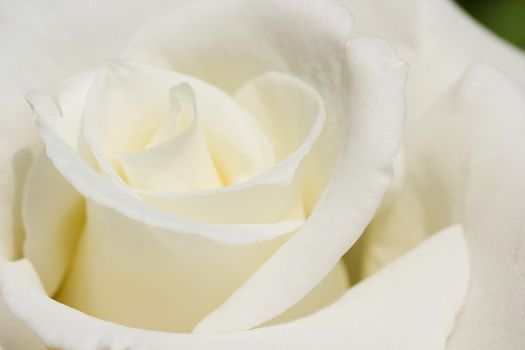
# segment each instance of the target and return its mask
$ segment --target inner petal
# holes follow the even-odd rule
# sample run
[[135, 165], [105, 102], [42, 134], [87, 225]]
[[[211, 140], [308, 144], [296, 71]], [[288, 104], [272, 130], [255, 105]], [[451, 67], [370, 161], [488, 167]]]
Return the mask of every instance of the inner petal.
[[196, 110], [194, 92], [187, 83], [180, 83], [170, 89], [171, 108], [169, 117], [165, 123], [157, 132], [150, 141], [147, 149], [138, 152], [123, 154], [118, 157], [124, 175], [131, 187], [154, 191], [167, 191], [182, 192], [197, 189], [208, 189], [222, 186], [222, 182], [209, 153]]
[[[211, 190], [180, 193], [145, 191], [137, 191], [146, 202], [164, 210], [201, 222], [214, 223], [269, 223], [287, 219], [303, 220], [307, 217], [303, 200], [303, 161], [319, 136], [326, 118], [323, 101], [315, 90], [298, 79], [283, 73], [268, 72], [249, 82], [236, 95], [236, 101], [248, 111], [271, 142], [275, 151], [278, 163], [270, 169], [238, 184]], [[139, 172], [151, 167], [145, 162], [133, 164]], [[166, 164], [168, 161], [157, 164]]]
[[[261, 172], [274, 164], [274, 152], [271, 144], [250, 115], [236, 104], [232, 98], [220, 90], [194, 78], [143, 64], [126, 61], [118, 61], [104, 66], [90, 92], [84, 117], [84, 133], [99, 162], [102, 171], [110, 175], [120, 172], [119, 154], [139, 152], [153, 145], [167, 142], [170, 138], [165, 129], [162, 138], [159, 132], [169, 120], [170, 103], [166, 96], [173, 85], [185, 82], [191, 86], [195, 95], [195, 104], [199, 109], [199, 123], [215, 166], [225, 183], [233, 183]], [[136, 167], [127, 162], [126, 173], [129, 177]], [[118, 183], [119, 179], [112, 179]]]

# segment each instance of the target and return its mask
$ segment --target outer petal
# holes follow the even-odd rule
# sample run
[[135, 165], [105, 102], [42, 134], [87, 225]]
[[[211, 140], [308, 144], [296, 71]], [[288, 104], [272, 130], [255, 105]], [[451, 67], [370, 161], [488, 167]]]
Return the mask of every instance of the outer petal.
[[460, 228], [456, 226], [439, 233], [387, 268], [348, 291], [346, 295], [330, 306], [315, 314], [287, 324], [248, 331], [217, 334], [194, 334], [190, 335], [155, 332], [125, 327], [88, 316], [48, 298], [39, 285], [38, 279], [28, 261], [24, 260], [9, 264], [4, 271], [2, 281], [3, 293], [10, 308], [20, 319], [28, 324], [48, 347], [79, 350], [108, 349], [169, 349], [173, 348], [196, 349], [208, 348], [223, 349], [384, 349], [400, 348], [410, 350], [423, 349], [442, 349], [464, 297], [468, 279], [468, 259]]
[[[370, 228], [377, 235], [375, 245], [381, 242], [397, 242], [397, 255], [435, 229], [456, 221], [464, 221], [473, 263], [472, 288], [457, 330], [449, 342], [452, 349], [519, 349], [524, 342], [525, 327], [523, 295], [525, 291], [523, 272], [524, 260], [523, 217], [523, 187], [524, 111], [522, 105], [525, 80], [525, 55], [483, 28], [449, 0], [366, 1], [346, 0], [346, 4], [353, 10], [358, 20], [355, 27], [357, 33], [373, 33], [386, 37], [412, 66], [408, 88], [408, 119], [406, 143], [406, 164], [408, 173], [401, 189], [394, 189], [385, 206], [391, 208], [382, 212]], [[482, 60], [497, 68], [476, 65], [465, 77], [465, 71], [477, 60]], [[406, 219], [405, 212], [420, 216], [418, 222]], [[387, 263], [392, 256], [382, 253], [375, 255]], [[512, 82], [497, 70], [505, 73], [517, 82]], [[462, 87], [458, 93], [456, 85], [460, 79]], [[414, 241], [405, 242], [407, 236], [412, 237]]]
[[434, 99], [453, 86], [472, 62], [479, 59], [489, 63], [525, 85], [525, 54], [497, 37], [472, 19], [451, 0], [403, 0], [394, 2], [387, 0], [342, 0], [356, 16], [355, 35], [375, 35], [386, 38], [397, 51], [401, 58], [410, 63], [411, 69], [408, 91], [408, 119], [418, 118]]
[[[525, 281], [523, 274], [525, 241], [523, 220], [525, 189], [523, 179], [525, 175], [525, 158], [521, 150], [525, 150], [525, 89], [489, 65], [477, 63], [468, 70], [454, 89], [441, 96], [416, 124], [408, 135], [405, 146], [406, 174], [402, 187], [396, 189], [389, 201], [391, 208], [408, 204], [407, 210], [422, 214], [419, 226], [401, 216], [398, 210], [381, 212], [375, 224], [391, 231], [377, 231], [373, 224], [367, 238], [376, 246], [385, 240], [401, 242], [408, 235], [421, 240], [432, 231], [455, 222], [463, 222], [466, 238], [472, 261], [472, 280], [465, 308], [449, 344], [452, 349], [519, 349], [524, 342], [525, 326], [525, 304], [522, 297], [525, 291]], [[402, 254], [404, 246], [396, 252]], [[389, 261], [383, 256], [383, 264]], [[411, 196], [411, 203], [405, 200]]]
[[[467, 243], [472, 255], [472, 283], [464, 310], [459, 320], [459, 325], [450, 342], [450, 349], [520, 349], [525, 342], [525, 300], [523, 296], [525, 292], [525, 200], [525, 154], [525, 89], [488, 65], [478, 64], [470, 69], [459, 86], [457, 100], [459, 112], [456, 116], [464, 132], [456, 142], [464, 151], [461, 155], [463, 170], [467, 175], [462, 181], [456, 182], [462, 190], [457, 212], [465, 226]], [[449, 178], [453, 184], [454, 178]]]
[[28, 326], [14, 316], [12, 314], [5, 304], [5, 300], [1, 297], [0, 302], [0, 322], [2, 333], [0, 336], [0, 349], [6, 350], [11, 349], [43, 350], [47, 350], [47, 348], [28, 327]]

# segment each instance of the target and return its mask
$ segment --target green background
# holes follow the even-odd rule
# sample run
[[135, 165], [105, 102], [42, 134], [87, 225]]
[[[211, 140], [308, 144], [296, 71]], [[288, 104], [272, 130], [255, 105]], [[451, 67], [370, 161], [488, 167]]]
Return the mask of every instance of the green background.
[[515, 44], [515, 45], [525, 49], [525, 0], [457, 0], [458, 3], [469, 13], [480, 22], [504, 39]]

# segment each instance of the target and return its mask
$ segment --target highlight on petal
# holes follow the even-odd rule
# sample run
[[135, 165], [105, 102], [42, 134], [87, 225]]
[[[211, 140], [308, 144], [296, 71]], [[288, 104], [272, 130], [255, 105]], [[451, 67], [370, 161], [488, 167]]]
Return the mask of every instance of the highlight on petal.
[[[374, 38], [360, 38], [349, 45], [347, 55], [350, 70], [346, 73], [353, 79], [348, 91], [347, 124], [342, 124], [347, 132], [347, 141], [333, 178], [305, 225], [293, 236], [232, 295], [224, 304], [205, 318], [196, 328], [197, 332], [249, 329], [279, 314], [295, 303], [320, 281], [357, 239], [375, 212], [390, 181], [392, 162], [400, 143], [403, 123], [404, 105], [404, 88], [406, 77], [406, 66], [396, 58], [394, 52], [384, 41]], [[272, 293], [268, 293], [260, 286], [273, 286]]]
[[124, 346], [133, 349], [145, 348], [154, 350], [172, 348], [198, 349], [205, 348], [225, 349], [240, 348], [265, 349], [269, 348], [282, 349], [298, 348], [305, 349], [391, 348], [416, 349], [442, 349], [454, 324], [456, 315], [461, 307], [468, 286], [469, 262], [460, 227], [455, 226], [438, 233], [395, 262], [350, 290], [336, 302], [313, 315], [285, 324], [247, 331], [207, 334], [182, 334], [157, 332], [127, 327], [88, 316], [51, 299], [45, 294], [29, 261], [25, 260], [9, 263], [3, 271], [1, 284], [5, 301], [13, 313], [30, 327], [47, 346], [53, 348], [100, 349]]

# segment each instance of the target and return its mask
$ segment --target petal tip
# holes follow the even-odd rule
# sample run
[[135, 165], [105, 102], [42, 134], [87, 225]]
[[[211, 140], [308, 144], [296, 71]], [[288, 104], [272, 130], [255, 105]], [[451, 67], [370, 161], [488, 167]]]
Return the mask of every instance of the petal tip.
[[58, 107], [53, 99], [48, 95], [42, 92], [38, 91], [30, 91], [25, 94], [25, 99], [33, 111], [35, 116], [35, 120], [37, 124], [41, 124], [42, 122], [51, 124], [52, 125], [56, 124], [61, 118], [61, 113]]
[[408, 71], [408, 64], [400, 59], [390, 44], [383, 38], [371, 36], [361, 36], [347, 43], [347, 48], [351, 55], [355, 55], [370, 62], [392, 71]]

